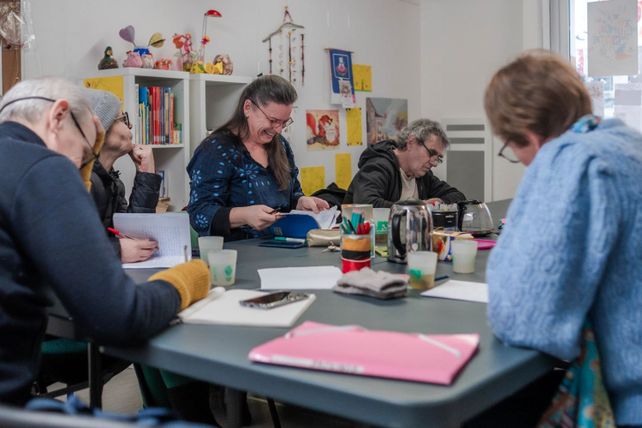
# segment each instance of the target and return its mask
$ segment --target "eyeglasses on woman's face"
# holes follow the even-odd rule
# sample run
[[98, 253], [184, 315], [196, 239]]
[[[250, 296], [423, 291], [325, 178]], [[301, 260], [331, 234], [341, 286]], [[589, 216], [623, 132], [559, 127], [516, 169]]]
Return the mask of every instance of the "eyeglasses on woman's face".
[[130, 121], [129, 116], [127, 112], [123, 112], [122, 114], [117, 117], [116, 117], [115, 121], [122, 121], [127, 127], [127, 128], [131, 130], [132, 129], [132, 125]]
[[266, 118], [270, 123], [271, 127], [274, 128], [280, 127], [281, 129], [285, 129], [293, 123], [293, 119], [291, 117], [285, 120], [276, 119], [267, 114], [252, 98], [250, 101], [259, 111], [261, 111]]
[[[503, 158], [511, 163], [520, 163], [520, 160], [516, 158], [515, 154], [514, 153], [508, 146], [508, 145], [510, 141], [506, 140], [504, 144], [500, 150], [497, 155]], [[508, 147], [509, 151], [505, 152]]]

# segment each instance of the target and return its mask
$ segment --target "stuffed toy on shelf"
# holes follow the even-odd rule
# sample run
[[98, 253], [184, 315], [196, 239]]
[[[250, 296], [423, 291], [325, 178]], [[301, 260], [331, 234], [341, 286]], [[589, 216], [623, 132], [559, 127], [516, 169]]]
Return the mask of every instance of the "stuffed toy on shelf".
[[118, 68], [118, 63], [113, 57], [113, 52], [111, 46], [107, 46], [104, 51], [104, 55], [97, 66], [98, 70], [101, 70]]
[[[128, 67], [134, 67], [153, 68], [154, 64], [154, 60], [149, 48], [152, 47], [159, 48], [163, 46], [165, 40], [161, 33], [156, 32], [152, 34], [146, 46], [140, 46], [135, 41], [135, 29], [131, 24], [119, 30], [119, 34], [122, 39], [134, 45], [132, 51], [128, 51], [128, 58], [124, 61], [123, 66]], [[136, 57], [136, 54], [140, 57], [140, 63]]]

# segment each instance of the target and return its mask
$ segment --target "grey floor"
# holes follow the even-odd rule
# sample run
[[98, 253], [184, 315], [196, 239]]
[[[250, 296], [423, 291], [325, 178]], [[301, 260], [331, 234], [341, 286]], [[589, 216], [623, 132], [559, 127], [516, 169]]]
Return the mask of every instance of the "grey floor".
[[[134, 369], [131, 366], [110, 380], [105, 386], [103, 394], [103, 409], [119, 413], [136, 413], [143, 405]], [[334, 428], [365, 427], [363, 425], [296, 407], [284, 405], [277, 403], [277, 408], [282, 427], [287, 428], [307, 427], [311, 428]], [[254, 428], [269, 428], [273, 427], [266, 401], [259, 398], [250, 396], [248, 402], [253, 422], [249, 427]], [[78, 391], [77, 396], [85, 402], [89, 401], [88, 389]], [[220, 423], [224, 424], [225, 416], [218, 412], [214, 415]]]

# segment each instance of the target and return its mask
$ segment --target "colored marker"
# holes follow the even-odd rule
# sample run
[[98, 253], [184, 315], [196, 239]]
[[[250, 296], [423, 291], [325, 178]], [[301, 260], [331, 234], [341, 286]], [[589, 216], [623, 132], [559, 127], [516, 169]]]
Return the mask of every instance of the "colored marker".
[[278, 241], [291, 242], [301, 243], [305, 243], [305, 239], [294, 238], [284, 237], [274, 237], [274, 240]]
[[118, 230], [114, 228], [110, 227], [108, 227], [107, 230], [119, 238], [136, 239], [128, 235], [124, 234]]

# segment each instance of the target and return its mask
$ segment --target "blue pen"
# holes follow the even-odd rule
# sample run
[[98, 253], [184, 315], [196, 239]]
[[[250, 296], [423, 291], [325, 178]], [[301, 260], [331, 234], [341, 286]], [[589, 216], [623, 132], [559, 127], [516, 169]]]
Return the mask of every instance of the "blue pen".
[[440, 276], [439, 276], [435, 278], [435, 282], [440, 281], [446, 279], [450, 278], [449, 277], [449, 275], [442, 275]]

